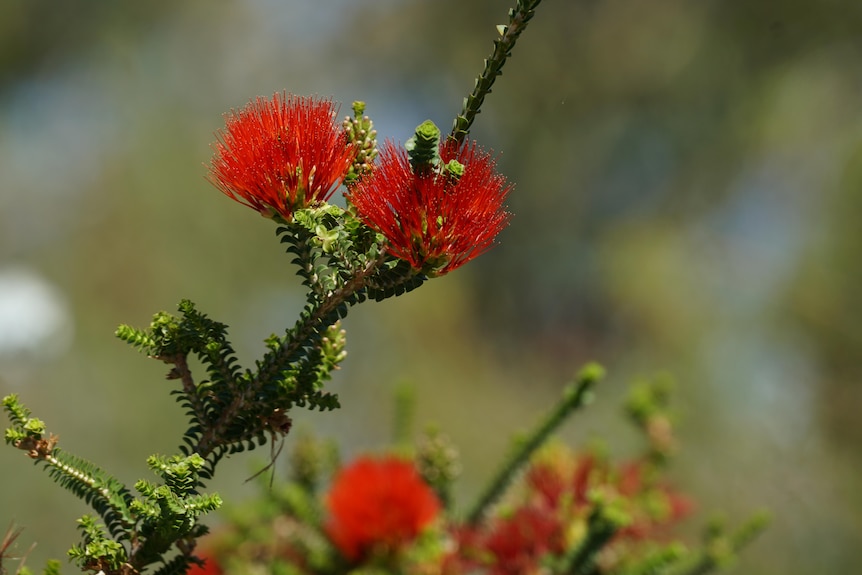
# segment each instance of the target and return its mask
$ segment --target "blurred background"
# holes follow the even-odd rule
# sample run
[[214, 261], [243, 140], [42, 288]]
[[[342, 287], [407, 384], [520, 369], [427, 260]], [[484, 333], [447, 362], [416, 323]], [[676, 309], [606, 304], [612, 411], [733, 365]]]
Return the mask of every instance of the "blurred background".
[[[621, 459], [639, 449], [638, 438], [618, 414], [628, 384], [638, 378], [668, 371], [676, 379], [682, 449], [672, 475], [699, 502], [699, 515], [685, 524], [692, 535], [712, 512], [721, 509], [733, 524], [762, 506], [771, 510], [775, 523], [730, 572], [763, 574], [848, 573], [862, 569], [862, 311], [858, 301], [862, 286], [862, 3], [854, 1], [728, 0], [642, 2], [638, 0], [545, 0], [473, 126], [472, 136], [499, 155], [499, 168], [516, 186], [508, 204], [515, 215], [496, 248], [459, 271], [402, 298], [355, 308], [347, 321], [349, 357], [330, 387], [343, 397], [340, 413], [294, 413], [297, 427], [337, 439], [345, 454], [378, 448], [389, 439], [393, 388], [406, 382], [416, 386], [419, 423], [436, 423], [460, 445], [464, 461], [462, 496], [470, 497], [504, 454], [512, 434], [532, 425], [584, 361], [598, 360], [610, 370], [595, 404], [565, 427], [565, 437], [578, 444], [600, 436]], [[381, 137], [405, 141], [426, 117], [447, 130], [481, 67], [511, 3], [505, 0], [401, 0], [68, 2], [5, 0], [0, 5], [0, 394], [18, 393], [70, 451], [99, 463], [128, 483], [147, 475], [145, 456], [174, 451], [183, 428], [180, 408], [169, 397], [164, 365], [141, 356], [111, 335], [120, 322], [144, 327], [157, 310], [173, 310], [182, 297], [227, 324], [245, 365], [261, 355], [263, 338], [292, 324], [304, 297], [270, 223], [220, 194], [203, 179], [225, 111], [279, 91], [334, 97], [347, 115], [352, 100], [364, 99]], [[0, 448], [0, 527], [12, 520], [25, 528], [18, 548], [38, 542], [27, 563], [36, 569], [77, 540], [74, 522], [86, 509], [14, 449]], [[243, 497], [254, 457], [238, 456], [223, 463], [215, 488], [228, 497]]]

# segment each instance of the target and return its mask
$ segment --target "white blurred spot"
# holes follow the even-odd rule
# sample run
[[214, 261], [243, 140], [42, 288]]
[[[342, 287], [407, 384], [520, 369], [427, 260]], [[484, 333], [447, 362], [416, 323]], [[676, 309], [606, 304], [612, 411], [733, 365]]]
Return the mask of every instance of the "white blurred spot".
[[34, 272], [23, 267], [0, 268], [0, 361], [7, 360], [41, 361], [59, 356], [69, 348], [73, 334], [73, 321], [67, 304], [61, 292]]

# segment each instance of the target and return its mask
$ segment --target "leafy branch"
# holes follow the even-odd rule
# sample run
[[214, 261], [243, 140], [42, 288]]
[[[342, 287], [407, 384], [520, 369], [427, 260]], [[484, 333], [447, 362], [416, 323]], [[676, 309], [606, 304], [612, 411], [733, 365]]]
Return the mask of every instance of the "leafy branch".
[[[382, 239], [341, 208], [325, 205], [300, 211], [292, 222], [283, 222], [276, 233], [286, 242], [308, 290], [307, 303], [295, 325], [282, 336], [267, 339], [267, 351], [253, 371], [239, 367], [225, 324], [210, 319], [186, 299], [178, 304], [179, 316], [158, 312], [146, 330], [120, 325], [117, 336], [152, 357], [172, 366], [166, 379], [178, 381], [179, 387], [173, 391], [190, 422], [177, 456], [152, 456], [148, 463], [161, 482], [138, 481], [134, 487], [139, 497], [106, 471], [57, 447], [57, 438], [12, 394], [2, 401], [12, 425], [6, 432], [6, 441], [48, 467], [50, 477], [90, 505], [99, 518], [85, 516], [80, 522], [83, 541], [69, 552], [83, 569], [128, 575], [159, 561], [173, 546], [180, 550], [180, 557], [162, 565], [159, 574], [184, 571], [193, 560], [194, 540], [207, 530], [196, 519], [222, 505], [219, 496], [199, 493], [204, 481], [213, 477], [217, 463], [226, 455], [254, 448], [288, 433], [292, 424], [288, 413], [293, 406], [334, 410], [339, 406], [337, 396], [323, 391], [323, 385], [344, 358], [346, 339], [339, 323], [351, 306], [367, 299], [366, 284], [376, 300], [405, 292], [425, 281], [412, 268], [401, 265], [380, 248]], [[189, 366], [189, 356], [194, 356], [204, 364], [207, 378], [197, 383]]]

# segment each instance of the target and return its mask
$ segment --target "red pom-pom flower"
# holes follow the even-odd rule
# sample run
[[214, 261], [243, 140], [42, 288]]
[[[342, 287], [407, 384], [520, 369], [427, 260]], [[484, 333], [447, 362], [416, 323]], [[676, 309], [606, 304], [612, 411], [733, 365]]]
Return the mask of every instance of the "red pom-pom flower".
[[439, 276], [454, 270], [489, 249], [495, 238], [508, 222], [509, 214], [504, 210], [503, 201], [512, 188], [500, 174], [496, 173], [493, 159], [474, 144], [458, 145], [447, 142], [439, 146], [440, 166], [447, 166], [453, 160], [464, 169], [460, 174], [444, 168], [415, 171], [407, 151], [387, 142], [381, 151], [379, 165], [350, 190], [348, 197], [365, 223], [385, 236], [389, 243], [387, 249], [394, 256], [410, 263], [413, 268], [430, 276]]
[[331, 540], [347, 559], [356, 561], [373, 553], [389, 553], [399, 550], [414, 540], [420, 532], [434, 520], [440, 510], [440, 504], [435, 494], [423, 480], [410, 462], [394, 457], [376, 458], [362, 457], [340, 471], [335, 478], [327, 497], [330, 519], [325, 528]]
[[209, 179], [220, 190], [233, 199], [270, 217], [277, 214], [289, 221], [294, 211], [328, 199], [337, 185], [342, 181], [357, 153], [343, 130], [335, 121], [336, 110], [333, 101], [275, 94], [272, 99], [258, 98], [243, 109], [228, 116], [225, 129], [218, 134], [219, 141], [214, 144], [215, 153], [210, 169]]

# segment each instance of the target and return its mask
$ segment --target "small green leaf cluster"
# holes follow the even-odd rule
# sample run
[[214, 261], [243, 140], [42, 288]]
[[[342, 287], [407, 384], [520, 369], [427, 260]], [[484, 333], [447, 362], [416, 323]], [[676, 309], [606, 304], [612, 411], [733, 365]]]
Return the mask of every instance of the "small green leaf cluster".
[[[384, 238], [361, 222], [355, 215], [350, 205], [346, 210], [334, 205], [325, 205], [296, 211], [292, 222], [285, 223], [277, 230], [282, 242], [288, 245], [287, 252], [294, 255], [292, 262], [297, 266], [297, 273], [309, 290], [308, 299], [309, 306], [319, 306], [325, 298], [337, 301], [335, 316], [344, 318], [348, 307], [369, 298], [379, 301], [408, 292], [425, 283], [425, 276], [416, 272], [405, 262], [389, 256], [384, 249]], [[330, 322], [337, 318], [330, 316]]]
[[82, 544], [74, 545], [69, 551], [69, 555], [83, 570], [103, 571], [107, 573], [119, 573], [131, 570], [127, 567], [128, 553], [125, 547], [119, 542], [108, 537], [103, 528], [94, 517], [86, 515], [77, 521], [83, 540]]
[[137, 550], [140, 561], [146, 563], [154, 562], [160, 559], [178, 539], [194, 539], [206, 533], [206, 528], [196, 522], [200, 515], [213, 511], [221, 506], [223, 500], [216, 494], [198, 494], [199, 475], [206, 462], [200, 455], [193, 454], [185, 457], [181, 456], [164, 457], [155, 455], [148, 458], [148, 465], [165, 482], [160, 485], [144, 480], [137, 481], [134, 488], [143, 496], [132, 501], [131, 508], [141, 522], [139, 532], [146, 542]]
[[2, 404], [13, 426], [5, 430], [5, 442], [16, 447], [20, 447], [25, 444], [35, 446], [38, 442], [42, 441], [46, 430], [44, 422], [36, 418], [30, 418], [31, 412], [20, 401], [16, 394], [11, 394], [3, 398]]
[[673, 380], [669, 376], [663, 375], [652, 379], [638, 382], [633, 386], [625, 406], [626, 413], [637, 427], [643, 431], [650, 442], [649, 457], [657, 464], [662, 464], [672, 455], [676, 448], [672, 432], [673, 424], [673, 418], [669, 411], [669, 404], [674, 386]]

